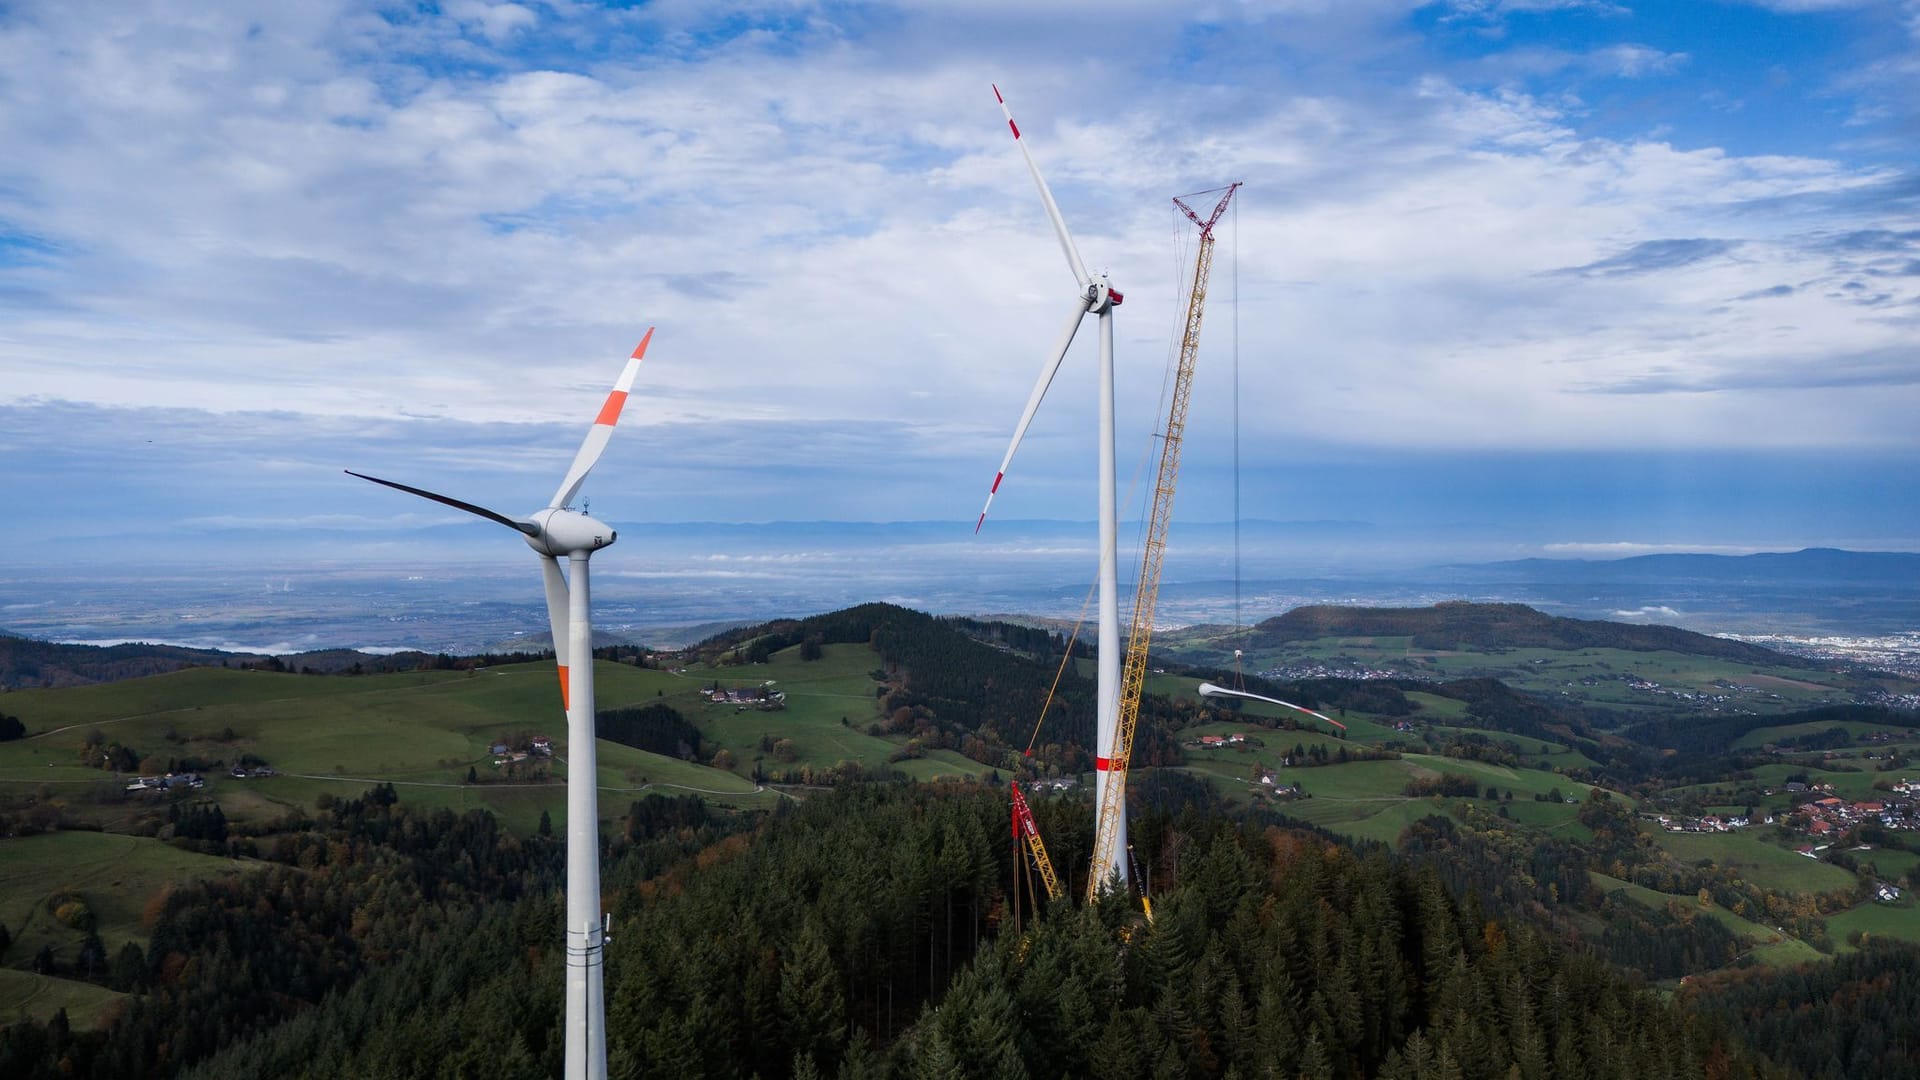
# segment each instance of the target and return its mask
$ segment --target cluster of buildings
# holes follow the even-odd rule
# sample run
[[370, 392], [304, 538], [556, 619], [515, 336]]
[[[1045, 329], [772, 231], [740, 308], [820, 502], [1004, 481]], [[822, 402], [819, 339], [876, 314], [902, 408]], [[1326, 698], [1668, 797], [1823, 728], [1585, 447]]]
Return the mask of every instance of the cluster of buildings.
[[1859, 824], [1877, 824], [1888, 829], [1920, 829], [1920, 804], [1912, 797], [1919, 786], [1903, 780], [1901, 789], [1895, 789], [1900, 797], [1881, 800], [1847, 801], [1831, 794], [1802, 803], [1793, 811], [1796, 821], [1805, 833], [1816, 838], [1838, 835]]
[[162, 776], [139, 776], [132, 779], [127, 783], [125, 790], [129, 792], [163, 792], [171, 790], [194, 789], [204, 788], [205, 780], [200, 774], [191, 772], [169, 773]]
[[1243, 745], [1248, 743], [1248, 737], [1241, 733], [1232, 733], [1225, 735], [1204, 735], [1186, 744], [1190, 747], [1207, 748], [1220, 748]]
[[1753, 818], [1743, 815], [1714, 815], [1690, 816], [1684, 815], [1656, 815], [1655, 819], [1662, 828], [1669, 832], [1729, 832], [1747, 828], [1754, 825], [1771, 825], [1776, 821], [1773, 813], [1766, 813]]
[[714, 687], [701, 690], [700, 694], [712, 704], [733, 704], [737, 706], [767, 709], [783, 708], [786, 696], [784, 691], [773, 689], [771, 682], [755, 687], [733, 688]]
[[520, 747], [516, 747], [505, 741], [498, 741], [489, 746], [489, 752], [494, 758], [493, 764], [498, 767], [514, 764], [525, 761], [535, 755], [550, 757], [553, 753], [551, 739], [544, 735], [535, 735], [530, 738], [527, 743]]
[[1259, 677], [1279, 681], [1286, 681], [1302, 679], [1329, 679], [1368, 680], [1410, 678], [1431, 681], [1431, 677], [1422, 673], [1397, 671], [1363, 667], [1341, 668], [1318, 662], [1303, 662], [1256, 672]]
[[1281, 799], [1299, 797], [1304, 793], [1299, 783], [1280, 783], [1273, 771], [1261, 769], [1256, 771], [1252, 785], [1257, 792], [1264, 792]]

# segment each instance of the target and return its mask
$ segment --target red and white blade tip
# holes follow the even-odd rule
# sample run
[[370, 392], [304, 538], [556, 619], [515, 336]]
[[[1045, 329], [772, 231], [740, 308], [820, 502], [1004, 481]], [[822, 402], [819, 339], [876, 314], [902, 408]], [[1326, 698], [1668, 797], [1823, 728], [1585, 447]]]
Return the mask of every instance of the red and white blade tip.
[[630, 358], [636, 360], [643, 359], [655, 328], [650, 327], [645, 334], [640, 342], [632, 353]]
[[976, 523], [976, 536], [980, 530], [999, 486], [1004, 477], [1004, 470], [997, 473], [986, 501]]

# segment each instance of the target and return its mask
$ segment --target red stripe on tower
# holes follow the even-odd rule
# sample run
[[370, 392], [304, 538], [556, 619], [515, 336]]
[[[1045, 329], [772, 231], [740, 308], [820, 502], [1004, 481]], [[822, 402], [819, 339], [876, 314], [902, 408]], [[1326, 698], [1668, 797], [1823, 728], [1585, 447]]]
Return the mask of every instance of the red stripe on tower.
[[1109, 771], [1112, 767], [1112, 763], [1109, 758], [1101, 757], [1096, 757], [1096, 769], [1100, 771]]
[[615, 426], [628, 396], [626, 392], [616, 390], [610, 393], [595, 421], [597, 425]]

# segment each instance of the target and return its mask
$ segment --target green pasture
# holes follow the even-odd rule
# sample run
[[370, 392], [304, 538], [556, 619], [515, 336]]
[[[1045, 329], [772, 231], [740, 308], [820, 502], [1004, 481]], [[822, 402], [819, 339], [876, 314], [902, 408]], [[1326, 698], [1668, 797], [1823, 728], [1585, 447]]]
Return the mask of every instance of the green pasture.
[[1822, 960], [1824, 956], [1811, 945], [1773, 928], [1738, 915], [1716, 904], [1701, 907], [1696, 895], [1678, 895], [1663, 893], [1590, 870], [1589, 877], [1607, 894], [1626, 897], [1651, 910], [1664, 911], [1674, 904], [1684, 905], [1698, 916], [1712, 918], [1752, 947], [1745, 955], [1756, 962], [1773, 966], [1785, 966]]
[[[1170, 771], [1186, 774], [1208, 782], [1230, 807], [1239, 810], [1252, 804], [1255, 798], [1249, 785], [1248, 770], [1235, 768], [1232, 764], [1225, 762], [1200, 762], [1177, 766], [1165, 767]], [[1291, 804], [1282, 802], [1273, 804], [1284, 812]], [[1086, 779], [1083, 786], [1091, 789], [1092, 779]]]
[[950, 750], [939, 749], [926, 752], [922, 758], [904, 760], [885, 765], [886, 768], [898, 771], [918, 781], [928, 781], [965, 778], [974, 779], [984, 778], [993, 770], [988, 766]]
[[[867, 728], [881, 718], [872, 672], [879, 662], [875, 653], [863, 644], [828, 644], [817, 661], [801, 661], [798, 646], [777, 651], [763, 664], [688, 668], [679, 690], [664, 699], [699, 727], [707, 742], [727, 749], [736, 759], [735, 773], [749, 776], [756, 761], [769, 773], [809, 767], [829, 768], [841, 762], [854, 762], [871, 769], [896, 771], [918, 780], [986, 776], [991, 768], [947, 749], [928, 750], [921, 757], [888, 761], [911, 740], [906, 734], [870, 735]], [[786, 695], [783, 709], [772, 711], [706, 701], [697, 692], [718, 682], [722, 688], [757, 687], [769, 681]], [[761, 747], [767, 739], [790, 741], [795, 758], [792, 762], [779, 761]]]
[[1787, 763], [1771, 763], [1752, 769], [1755, 781], [1776, 791], [1784, 789], [1788, 776], [1805, 774], [1808, 784], [1829, 783], [1834, 786], [1834, 794], [1842, 798], [1860, 800], [1873, 798], [1882, 793], [1875, 792], [1872, 786], [1875, 780], [1884, 778], [1884, 774], [1865, 771], [1860, 772], [1833, 770]]
[[[1337, 733], [1312, 717], [1292, 709], [1260, 701], [1224, 698], [1202, 698], [1198, 692], [1200, 679], [1171, 675], [1153, 675], [1148, 677], [1143, 688], [1145, 693], [1164, 695], [1170, 699], [1197, 702], [1237, 709], [1238, 714], [1248, 718], [1248, 722], [1197, 726], [1183, 731], [1183, 735], [1190, 732], [1224, 733], [1231, 730], [1243, 731], [1262, 726], [1264, 721], [1295, 721], [1303, 732], [1324, 731], [1331, 736]], [[1393, 730], [1391, 722], [1382, 722], [1365, 714], [1342, 715], [1338, 710], [1317, 709], [1347, 726], [1347, 742], [1370, 743], [1401, 735]], [[1094, 674], [1093, 660], [1080, 659], [1075, 662], [1089, 678]]]
[[1555, 803], [1539, 801], [1516, 794], [1515, 800], [1501, 802], [1510, 818], [1524, 824], [1561, 835], [1584, 838], [1590, 837], [1591, 831], [1578, 822], [1579, 803]]
[[1465, 718], [1467, 711], [1466, 703], [1456, 699], [1419, 691], [1407, 691], [1405, 696], [1419, 705], [1420, 709], [1415, 715], [1416, 719], [1426, 720], [1438, 723], [1448, 723], [1454, 720]]
[[1855, 875], [1843, 868], [1804, 856], [1746, 832], [1710, 833], [1678, 833], [1656, 830], [1652, 834], [1660, 847], [1679, 860], [1690, 863], [1708, 860], [1717, 866], [1733, 868], [1740, 877], [1768, 890], [1785, 893], [1825, 892], [1853, 887]]
[[[1445, 680], [1484, 676], [1497, 678], [1519, 689], [1547, 696], [1566, 694], [1585, 703], [1668, 712], [1697, 710], [1703, 703], [1666, 693], [1631, 688], [1628, 677], [1658, 683], [1662, 690], [1729, 697], [1728, 705], [1763, 711], [1782, 711], [1851, 698], [1848, 689], [1831, 684], [1823, 674], [1785, 666], [1763, 666], [1665, 651], [1647, 652], [1606, 648], [1576, 649], [1516, 648], [1485, 651], [1418, 649], [1407, 636], [1320, 638], [1249, 651], [1246, 662], [1257, 671], [1313, 662], [1339, 667], [1362, 667]], [[1167, 643], [1167, 653], [1204, 661], [1218, 651], [1204, 639], [1187, 640], [1175, 635]], [[1455, 711], [1431, 695], [1421, 694], [1422, 715], [1435, 715], [1431, 710]], [[1738, 691], [1716, 683], [1727, 683], [1746, 688]]]
[[1597, 768], [1598, 764], [1572, 744], [1562, 740], [1523, 736], [1500, 730], [1436, 723], [1431, 738], [1441, 739], [1454, 734], [1479, 734], [1491, 743], [1512, 750], [1523, 762], [1544, 764], [1546, 768]]
[[[1916, 868], [1920, 868], [1920, 854], [1902, 850], [1886, 848], [1876, 848], [1868, 851], [1854, 851], [1849, 853], [1863, 865], [1870, 863], [1874, 866], [1878, 877], [1890, 881], [1896, 881], [1914, 874]], [[1920, 881], [1920, 878], [1909, 877], [1910, 880]]]
[[1920, 943], [1920, 906], [1915, 906], [1910, 896], [1903, 896], [1902, 900], [1892, 904], [1870, 901], [1826, 920], [1829, 937], [1839, 949], [1851, 949], [1846, 938], [1856, 930], [1873, 938], [1889, 938]]
[[[1504, 804], [1515, 823], [1546, 829], [1586, 833], [1576, 820], [1579, 806], [1592, 788], [1555, 774], [1419, 754], [1407, 754], [1396, 760], [1359, 761], [1338, 765], [1278, 769], [1276, 777], [1280, 783], [1297, 783], [1307, 797], [1275, 803], [1284, 813], [1351, 837], [1394, 842], [1407, 825], [1431, 814], [1452, 815], [1465, 800], [1407, 796], [1402, 793], [1410, 780], [1437, 778], [1444, 773], [1472, 776], [1482, 791], [1489, 785], [1514, 793], [1513, 801], [1496, 804], [1479, 798], [1471, 801], [1493, 815]], [[1266, 761], [1265, 754], [1223, 750], [1189, 751], [1185, 771], [1211, 779], [1220, 790], [1237, 800], [1246, 796], [1255, 765]], [[1557, 787], [1570, 802], [1557, 803], [1535, 802], [1532, 795], [1547, 793]]]
[[1348, 837], [1394, 844], [1409, 825], [1429, 816], [1453, 816], [1450, 804], [1458, 800], [1393, 798], [1377, 797], [1372, 798], [1340, 799], [1314, 797], [1285, 802], [1277, 805], [1283, 813]]
[[170, 884], [240, 872], [262, 865], [188, 852], [153, 838], [83, 831], [64, 831], [33, 836], [0, 839], [0, 917], [14, 938], [4, 957], [8, 966], [25, 967], [41, 946], [50, 944], [63, 960], [71, 960], [85, 933], [58, 921], [46, 905], [49, 898], [62, 891], [79, 897], [92, 912], [110, 959], [128, 940], [146, 941], [141, 912], [149, 899]]
[[43, 1023], [50, 1021], [56, 1012], [65, 1008], [70, 1026], [73, 1030], [91, 1030], [107, 1026], [127, 995], [86, 982], [37, 974], [30, 971], [0, 967], [0, 1029], [16, 1021], [33, 1020]]
[[[68, 690], [22, 692], [8, 697], [38, 736], [0, 745], [0, 792], [63, 798], [72, 811], [114, 824], [162, 803], [139, 796], [118, 807], [81, 807], [79, 800], [112, 776], [77, 764], [89, 732], [131, 747], [156, 763], [191, 756], [230, 763], [248, 752], [269, 762], [281, 775], [239, 781], [210, 769], [203, 793], [241, 820], [264, 820], [294, 806], [310, 807], [321, 793], [352, 798], [373, 783], [392, 782], [409, 805], [495, 811], [514, 828], [531, 829], [544, 809], [557, 817], [564, 809], [566, 727], [554, 665], [544, 662], [459, 672], [416, 672], [363, 676], [304, 676], [231, 669], [193, 669], [156, 677]], [[775, 795], [756, 792], [744, 777], [602, 741], [598, 743], [603, 800], [611, 812], [624, 792], [650, 790], [711, 792], [719, 802], [765, 806]], [[647, 703], [674, 694], [692, 699], [699, 682], [671, 673], [602, 661], [595, 664], [597, 706], [604, 708]], [[556, 741], [551, 784], [465, 783], [469, 767], [486, 780], [500, 776], [487, 749], [492, 742], [543, 733]]]
[[1857, 740], [1866, 735], [1883, 732], [1889, 733], [1901, 741], [1920, 739], [1920, 732], [1909, 729], [1858, 721], [1829, 721], [1779, 725], [1756, 729], [1743, 736], [1731, 745], [1736, 749], [1758, 749], [1769, 743], [1816, 733], [1822, 733], [1836, 726], [1844, 729]]

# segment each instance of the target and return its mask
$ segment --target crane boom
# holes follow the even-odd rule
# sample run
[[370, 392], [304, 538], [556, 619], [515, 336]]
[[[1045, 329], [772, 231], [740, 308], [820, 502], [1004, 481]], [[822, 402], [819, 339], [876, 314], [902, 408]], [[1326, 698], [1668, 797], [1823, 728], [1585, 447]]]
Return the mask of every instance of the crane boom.
[[1058, 901], [1064, 892], [1049, 858], [1028, 804], [1017, 782], [1010, 782], [1012, 809], [1012, 826], [1015, 837], [1023, 842], [1040, 874], [1050, 900]]
[[1114, 746], [1104, 796], [1098, 812], [1093, 864], [1088, 887], [1088, 900], [1095, 900], [1115, 870], [1102, 862], [1101, 853], [1112, 849], [1124, 811], [1127, 773], [1145, 678], [1165, 546], [1179, 469], [1181, 446], [1197, 354], [1214, 246], [1213, 230], [1240, 184], [1229, 185], [1206, 221], [1179, 198], [1172, 200], [1201, 230], [1153, 499], [1145, 540], [1122, 675]]

